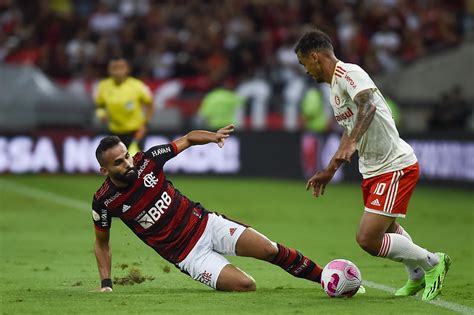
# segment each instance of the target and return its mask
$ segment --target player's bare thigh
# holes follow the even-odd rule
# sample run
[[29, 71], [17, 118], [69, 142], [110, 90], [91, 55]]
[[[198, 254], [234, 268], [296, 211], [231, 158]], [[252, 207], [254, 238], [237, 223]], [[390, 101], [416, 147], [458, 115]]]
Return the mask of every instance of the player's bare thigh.
[[359, 226], [357, 233], [356, 239], [359, 245], [366, 251], [373, 255], [377, 255], [381, 246], [384, 235], [395, 222], [395, 217], [391, 217], [368, 212], [364, 210]]
[[236, 255], [256, 258], [261, 260], [272, 261], [278, 253], [278, 248], [275, 243], [269, 240], [266, 236], [251, 228], [247, 228], [241, 235], [238, 240], [236, 244]]

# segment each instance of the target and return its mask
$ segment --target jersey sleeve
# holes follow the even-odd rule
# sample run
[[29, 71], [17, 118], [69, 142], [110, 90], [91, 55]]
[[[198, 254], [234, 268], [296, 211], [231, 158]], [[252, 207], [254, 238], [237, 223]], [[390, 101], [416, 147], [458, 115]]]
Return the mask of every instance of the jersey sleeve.
[[94, 197], [94, 199], [92, 205], [92, 217], [94, 225], [96, 229], [103, 232], [108, 231], [111, 227], [111, 217], [109, 213], [101, 203], [97, 202]]
[[172, 142], [168, 144], [155, 146], [151, 148], [147, 151], [145, 153], [148, 157], [155, 161], [159, 166], [163, 166], [166, 162], [177, 155], [177, 148], [175, 143], [173, 142]]
[[105, 100], [103, 96], [103, 91], [104, 87], [103, 82], [102, 80], [96, 87], [93, 93], [93, 97], [96, 105], [98, 107], [104, 107], [105, 105]]
[[361, 70], [351, 70], [353, 71], [348, 71], [344, 78], [347, 93], [348, 93], [353, 101], [355, 97], [361, 91], [369, 89], [376, 90], [377, 88], [373, 81], [365, 71]]
[[151, 105], [152, 99], [152, 94], [150, 89], [145, 83], [141, 82], [139, 82], [139, 86], [140, 98], [141, 103], [144, 104]]

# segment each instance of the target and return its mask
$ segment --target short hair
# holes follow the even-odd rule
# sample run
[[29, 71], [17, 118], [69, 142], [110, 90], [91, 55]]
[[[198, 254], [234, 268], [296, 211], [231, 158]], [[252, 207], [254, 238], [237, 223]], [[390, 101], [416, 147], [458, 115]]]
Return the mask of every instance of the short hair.
[[295, 48], [295, 53], [300, 53], [306, 55], [316, 50], [328, 50], [333, 51], [333, 48], [330, 37], [322, 31], [316, 29], [312, 31], [306, 32], [299, 40]]
[[107, 136], [101, 140], [96, 150], [95, 155], [97, 160], [102, 167], [104, 162], [103, 157], [103, 153], [111, 148], [115, 147], [117, 145], [121, 142], [122, 142], [120, 138], [116, 136]]
[[115, 62], [124, 61], [128, 66], [129, 64], [129, 63], [127, 59], [121, 55], [115, 55], [111, 57], [110, 58], [108, 62], [108, 66], [109, 65], [113, 62]]

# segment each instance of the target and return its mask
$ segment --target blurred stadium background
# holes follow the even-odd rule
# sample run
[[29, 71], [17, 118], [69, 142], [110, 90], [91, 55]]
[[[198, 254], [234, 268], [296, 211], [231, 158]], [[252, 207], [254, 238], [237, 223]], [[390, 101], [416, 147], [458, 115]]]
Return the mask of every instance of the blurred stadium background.
[[[334, 41], [337, 55], [346, 62], [358, 63], [365, 68], [390, 100], [401, 133], [414, 147], [421, 162], [424, 181], [453, 181], [469, 184], [474, 183], [473, 147], [474, 118], [473, 59], [474, 51], [473, 2], [461, 0], [303, 1], [186, 1], [116, 0], [93, 1], [53, 0], [47, 1], [1, 0], [0, 9], [0, 173], [91, 173], [97, 169], [92, 153], [99, 134], [107, 132], [94, 115], [93, 91], [99, 79], [107, 75], [107, 61], [114, 56], [124, 56], [131, 65], [132, 75], [143, 80], [153, 92], [155, 113], [151, 122], [147, 145], [169, 139], [190, 129], [207, 127], [198, 114], [203, 97], [221, 83], [245, 96], [237, 123], [240, 131], [219, 164], [213, 163], [215, 154], [195, 153], [190, 158], [200, 157], [199, 165], [191, 166], [188, 159], [170, 168], [170, 172], [195, 173], [216, 173], [303, 178], [325, 163], [337, 144], [340, 131], [327, 101], [327, 87], [310, 81], [294, 56], [293, 47], [299, 36], [314, 25], [329, 33]], [[337, 178], [358, 179], [355, 162]], [[281, 157], [278, 161], [270, 161], [273, 151]]]
[[[95, 117], [94, 90], [99, 80], [107, 75], [107, 63], [112, 56], [124, 56], [131, 65], [132, 75], [144, 81], [153, 92], [155, 111], [146, 141], [146, 147], [171, 140], [191, 129], [208, 127], [198, 114], [202, 99], [220, 83], [245, 97], [236, 120], [238, 130], [220, 151], [215, 146], [193, 147], [166, 165], [167, 173], [177, 174], [178, 187], [185, 186], [185, 193], [213, 209], [233, 215], [325, 261], [340, 256], [354, 259], [370, 274], [369, 279], [393, 287], [401, 285], [403, 271], [397, 269], [397, 282], [383, 282], [391, 270], [378, 268], [382, 263], [362, 253], [352, 240], [359, 214], [359, 175], [356, 161], [340, 170], [334, 180], [345, 183], [334, 187], [331, 199], [323, 199], [315, 213], [313, 200], [304, 191], [305, 179], [328, 162], [337, 147], [341, 131], [335, 121], [327, 98], [327, 87], [313, 83], [304, 73], [293, 52], [293, 46], [304, 31], [316, 26], [331, 35], [339, 59], [362, 65], [389, 99], [401, 134], [413, 147], [420, 161], [422, 186], [414, 196], [413, 222], [407, 225], [426, 246], [442, 246], [458, 260], [446, 299], [472, 308], [454, 307], [454, 311], [468, 313], [473, 311], [472, 272], [474, 157], [474, 2], [467, 0], [331, 0], [309, 1], [259, 0], [198, 1], [110, 0], [0, 0], [0, 215], [3, 292], [0, 297], [8, 313], [29, 313], [41, 299], [46, 301], [38, 313], [74, 307], [72, 313], [97, 313], [101, 301], [81, 291], [97, 286], [97, 273], [91, 249], [93, 235], [88, 212], [63, 212], [65, 208], [87, 208], [93, 192], [100, 184], [94, 152], [97, 143], [107, 130]], [[272, 314], [293, 311], [291, 306], [278, 304], [287, 299], [308, 303], [301, 313], [314, 313], [315, 303], [331, 312], [334, 305], [320, 295], [316, 301], [305, 291], [292, 291], [294, 281], [277, 275], [292, 296], [275, 295], [271, 309], [266, 302], [275, 292], [272, 275], [257, 263], [251, 263], [249, 270], [260, 275], [260, 283], [271, 288], [260, 296], [220, 296], [233, 313], [246, 305], [246, 311]], [[169, 312], [177, 301], [181, 304], [183, 288], [192, 287], [189, 310], [207, 313], [200, 303], [213, 310], [213, 298], [202, 298], [199, 284], [193, 284], [172, 268], [171, 276], [143, 287], [144, 297], [137, 296], [132, 289], [121, 289], [128, 302], [146, 311], [146, 297], [154, 296], [157, 285], [169, 288], [173, 300], [163, 302]], [[157, 256], [133, 241], [132, 246], [116, 250], [117, 261], [131, 264], [130, 252], [137, 258], [143, 271], [153, 274], [153, 267], [141, 261]], [[449, 313], [449, 307], [422, 306], [408, 300], [395, 306], [402, 313]], [[429, 232], [440, 226], [442, 220], [447, 236], [438, 241], [428, 237]], [[386, 292], [377, 292], [374, 300], [366, 299], [361, 309], [376, 308]], [[316, 245], [314, 239], [323, 239], [332, 232], [336, 224], [340, 225], [341, 236]], [[115, 224], [121, 244], [130, 245], [131, 234]], [[72, 303], [71, 290], [80, 290], [79, 300], [95, 300], [93, 305]], [[358, 313], [351, 302], [339, 306], [342, 313]], [[301, 211], [301, 217], [286, 212], [295, 207]], [[56, 245], [64, 258], [54, 258]], [[457, 213], [446, 218], [446, 208]], [[338, 218], [339, 211], [347, 212], [345, 219]], [[35, 230], [35, 242], [31, 243], [31, 230]], [[393, 306], [378, 313], [393, 312]], [[288, 230], [288, 221], [295, 225], [293, 230]], [[347, 204], [358, 206], [346, 211]], [[260, 212], [251, 211], [253, 204]], [[188, 174], [211, 177], [199, 178]]]

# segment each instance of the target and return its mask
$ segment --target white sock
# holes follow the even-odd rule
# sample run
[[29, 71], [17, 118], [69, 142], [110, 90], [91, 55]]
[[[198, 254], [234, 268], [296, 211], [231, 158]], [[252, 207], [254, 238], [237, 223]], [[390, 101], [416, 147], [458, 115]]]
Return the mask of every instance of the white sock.
[[[402, 262], [404, 263], [409, 279], [414, 280], [419, 280], [423, 278], [425, 273], [424, 274], [424, 270], [421, 267], [416, 264], [412, 264], [407, 261]], [[398, 223], [398, 225], [397, 229], [395, 233], [402, 235], [413, 243], [412, 239], [408, 232], [400, 225]]]
[[413, 243], [407, 238], [401, 235], [392, 233], [385, 233], [382, 244], [378, 256], [385, 257], [398, 262], [408, 263], [412, 265], [420, 266], [425, 271], [432, 269], [439, 261], [439, 257], [423, 248]]

